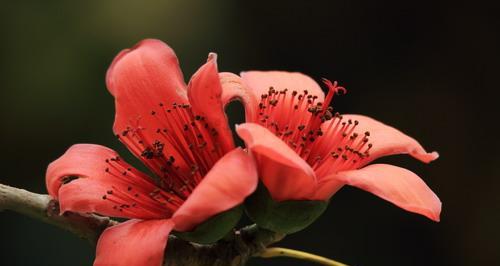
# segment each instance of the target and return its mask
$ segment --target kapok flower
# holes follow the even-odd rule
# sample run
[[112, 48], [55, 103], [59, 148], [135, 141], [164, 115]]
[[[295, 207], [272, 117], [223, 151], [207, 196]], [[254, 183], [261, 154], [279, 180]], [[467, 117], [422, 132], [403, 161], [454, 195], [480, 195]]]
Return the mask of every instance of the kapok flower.
[[408, 211], [422, 214], [435, 221], [439, 221], [441, 202], [426, 184], [415, 174], [408, 170], [388, 164], [367, 164], [380, 157], [395, 154], [408, 154], [426, 163], [438, 158], [437, 152], [427, 153], [417, 141], [396, 129], [368, 117], [359, 115], [342, 115], [334, 113], [330, 103], [336, 93], [345, 93], [346, 89], [324, 79], [329, 90], [326, 99], [319, 85], [304, 74], [273, 71], [267, 72], [250, 71], [241, 73], [241, 84], [233, 77], [233, 87], [249, 91], [244, 102], [247, 114], [247, 123], [237, 126], [237, 132], [256, 158], [260, 178], [274, 200], [280, 202], [294, 200], [326, 201], [344, 185], [351, 185], [370, 192]]
[[[192, 77], [190, 83], [186, 87], [174, 51], [159, 40], [144, 40], [131, 49], [122, 51], [114, 60], [107, 73], [106, 81], [108, 89], [115, 98], [116, 114], [113, 130], [121, 142], [154, 173], [155, 178], [150, 177], [125, 162], [115, 151], [99, 145], [85, 144], [74, 145], [61, 157], [49, 165], [46, 176], [46, 183], [49, 194], [60, 201], [61, 213], [68, 211], [84, 213], [95, 213], [107, 216], [129, 218], [130, 220], [105, 230], [98, 241], [95, 265], [161, 265], [168, 237], [171, 231], [190, 232], [209, 219], [229, 210], [241, 210], [238, 206], [255, 190], [258, 180], [253, 159], [240, 148], [235, 148], [224, 112], [225, 102], [221, 100], [222, 88], [217, 70], [215, 54], [211, 54], [207, 62]], [[210, 238], [221, 237], [236, 225], [238, 215], [226, 225], [220, 224], [217, 229], [219, 234]]]

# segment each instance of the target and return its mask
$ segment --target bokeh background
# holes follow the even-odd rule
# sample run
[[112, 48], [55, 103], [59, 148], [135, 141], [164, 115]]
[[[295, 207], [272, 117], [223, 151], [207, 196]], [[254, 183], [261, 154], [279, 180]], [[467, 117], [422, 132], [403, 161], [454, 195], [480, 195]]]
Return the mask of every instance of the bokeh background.
[[[126, 151], [114, 138], [111, 129], [114, 113], [113, 100], [104, 85], [105, 72], [113, 57], [121, 50], [144, 38], [157, 38], [169, 43], [176, 51], [187, 79], [204, 62], [209, 51], [219, 53], [219, 70], [235, 72], [254, 69], [277, 69], [301, 71], [317, 79], [324, 77], [339, 81], [350, 90], [347, 95], [335, 99], [334, 108], [341, 113], [359, 113], [369, 115], [394, 126], [416, 138], [428, 149], [440, 151], [441, 158], [427, 166], [405, 156], [396, 156], [382, 160], [405, 167], [419, 174], [440, 197], [443, 203], [442, 222], [434, 223], [422, 217], [405, 212], [372, 195], [353, 188], [345, 188], [335, 195], [327, 212], [308, 229], [288, 237], [278, 245], [302, 250], [333, 258], [352, 265], [500, 265], [500, 187], [498, 124], [499, 22], [494, 20], [498, 10], [480, 1], [351, 1], [347, 0], [319, 1], [136, 1], [112, 0], [103, 1], [3, 1], [0, 7], [0, 128], [0, 182], [41, 193], [45, 193], [44, 174], [47, 164], [59, 156], [73, 143], [98, 143], [114, 148], [124, 155]], [[66, 232], [12, 212], [1, 212], [0, 217], [0, 265], [91, 265], [95, 251], [87, 243]], [[254, 259], [248, 265], [308, 265], [312, 264], [288, 259]], [[230, 107], [229, 114], [234, 122], [242, 122], [240, 107]]]

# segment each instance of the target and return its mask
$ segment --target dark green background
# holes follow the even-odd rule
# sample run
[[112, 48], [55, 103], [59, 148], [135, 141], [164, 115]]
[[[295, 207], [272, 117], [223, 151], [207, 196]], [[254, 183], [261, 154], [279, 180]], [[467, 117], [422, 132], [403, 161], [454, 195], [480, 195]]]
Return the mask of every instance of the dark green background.
[[[72, 144], [85, 142], [103, 144], [126, 154], [125, 150], [114, 138], [111, 129], [114, 113], [113, 100], [104, 86], [105, 71], [117, 52], [147, 37], [159, 38], [169, 43], [177, 53], [187, 79], [205, 60], [209, 51], [218, 52], [220, 70], [236, 72], [252, 69], [281, 69], [302, 71], [317, 79], [324, 77], [340, 81], [350, 92], [345, 96], [336, 98], [334, 105], [338, 112], [366, 114], [392, 125], [415, 137], [425, 146], [440, 151], [441, 159], [427, 166], [403, 155], [380, 160], [406, 167], [419, 174], [440, 197], [443, 202], [442, 222], [434, 223], [422, 217], [405, 212], [367, 193], [351, 188], [344, 189], [337, 194], [325, 214], [308, 229], [288, 237], [280, 246], [299, 249], [334, 258], [352, 265], [495, 265], [500, 263], [500, 200], [497, 192], [500, 182], [498, 171], [499, 155], [498, 132], [494, 127], [498, 120], [499, 24], [493, 20], [496, 10], [479, 1], [266, 1], [122, 1], [110, 1], [2, 1], [0, 8], [1, 59], [0, 64], [0, 127], [1, 167], [0, 182], [43, 193], [45, 167]], [[95, 251], [83, 241], [66, 232], [10, 212], [0, 213], [0, 265], [91, 265]], [[287, 259], [256, 260], [249, 265], [311, 265]], [[234, 110], [233, 120], [242, 121]]]

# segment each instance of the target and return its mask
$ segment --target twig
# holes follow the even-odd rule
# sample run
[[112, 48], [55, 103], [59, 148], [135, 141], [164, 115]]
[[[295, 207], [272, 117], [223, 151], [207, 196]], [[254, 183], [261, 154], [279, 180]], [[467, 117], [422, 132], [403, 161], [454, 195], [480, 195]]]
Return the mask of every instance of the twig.
[[68, 212], [63, 215], [59, 215], [59, 207], [58, 202], [54, 200], [48, 195], [37, 194], [21, 189], [0, 184], [0, 211], [5, 210], [10, 210], [62, 228], [71, 232], [82, 238], [87, 239], [91, 244], [95, 244], [99, 236], [105, 228], [116, 223], [108, 218], [95, 215], [82, 215]]

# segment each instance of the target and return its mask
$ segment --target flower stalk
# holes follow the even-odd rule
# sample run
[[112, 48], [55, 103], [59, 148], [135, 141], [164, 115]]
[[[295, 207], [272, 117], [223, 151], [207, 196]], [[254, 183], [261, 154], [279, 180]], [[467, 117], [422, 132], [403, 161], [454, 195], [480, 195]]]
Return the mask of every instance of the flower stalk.
[[304, 260], [311, 261], [321, 265], [336, 266], [348, 266], [348, 265], [341, 263], [337, 261], [316, 255], [309, 253], [301, 251], [291, 249], [276, 247], [271, 247], [273, 248], [268, 248], [263, 251], [259, 256], [263, 258], [282, 257], [286, 257]]

